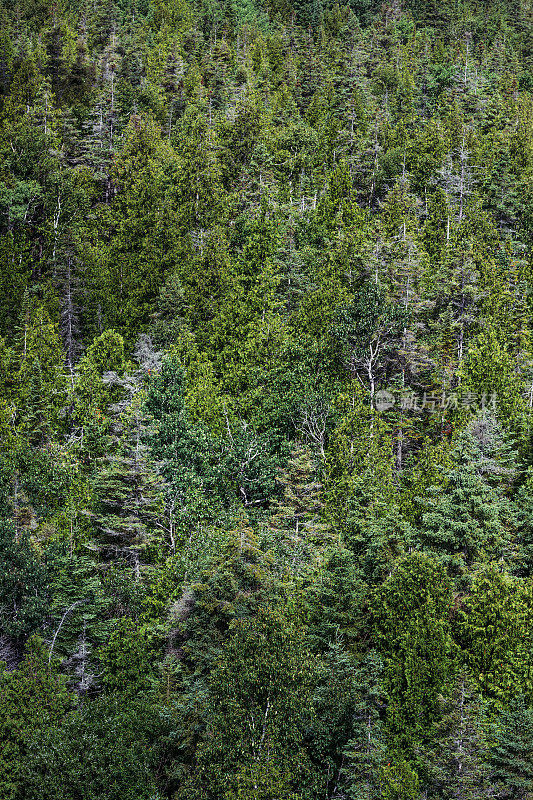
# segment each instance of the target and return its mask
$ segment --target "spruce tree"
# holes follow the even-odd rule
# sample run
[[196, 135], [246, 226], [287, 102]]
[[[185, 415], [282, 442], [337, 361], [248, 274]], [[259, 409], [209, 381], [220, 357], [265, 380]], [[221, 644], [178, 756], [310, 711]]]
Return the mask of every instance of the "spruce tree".
[[317, 474], [317, 465], [309, 448], [301, 445], [294, 449], [278, 480], [283, 488], [283, 499], [274, 501], [271, 505], [270, 527], [274, 546], [290, 571], [297, 574], [310, 568], [317, 557], [317, 551], [321, 550], [331, 536], [328, 526], [321, 518], [323, 510], [322, 485]]
[[430, 788], [430, 795], [453, 800], [471, 800], [494, 797], [494, 786], [487, 763], [488, 742], [489, 738], [487, 715], [482, 700], [473, 688], [467, 673], [460, 671], [453, 679], [446, 694], [442, 699], [442, 706], [433, 724], [431, 738], [421, 754], [422, 772], [425, 782]]
[[497, 719], [492, 746], [489, 751], [489, 759], [491, 775], [498, 788], [498, 797], [525, 800], [533, 790], [533, 710], [522, 695], [510, 700]]
[[[123, 148], [113, 170], [113, 181], [117, 188], [117, 195], [111, 204], [102, 208], [99, 221], [101, 233], [92, 252], [94, 282], [97, 289], [104, 317], [110, 326], [123, 333], [131, 345], [138, 335], [139, 326], [146, 326], [155, 308], [155, 300], [167, 270], [174, 266], [176, 253], [175, 227], [168, 222], [175, 217], [176, 209], [168, 181], [169, 172], [175, 168], [175, 156], [167, 144], [162, 141], [155, 124], [133, 116], [127, 131]], [[113, 235], [108, 239], [106, 230], [113, 230]]]
[[428, 735], [428, 726], [436, 713], [439, 696], [447, 678], [450, 667], [451, 645], [448, 617], [451, 604], [451, 586], [441, 565], [429, 556], [414, 553], [410, 556], [400, 559], [390, 577], [376, 590], [373, 608], [376, 641], [385, 661], [384, 690], [387, 696], [387, 727], [393, 748], [412, 758], [416, 742], [423, 741]]
[[428, 487], [425, 497], [418, 500], [421, 513], [420, 530], [417, 536], [419, 547], [433, 551], [442, 559], [452, 573], [461, 576], [470, 565], [482, 558], [502, 558], [510, 561], [514, 554], [512, 538], [512, 508], [506, 497], [490, 486], [483, 468], [489, 464], [478, 441], [469, 433], [465, 433], [457, 443], [453, 456], [455, 462], [445, 474], [445, 485]]
[[135, 570], [136, 578], [140, 577], [140, 562], [146, 558], [143, 554], [150, 546], [155, 534], [155, 525], [162, 506], [161, 482], [147, 458], [147, 420], [143, 413], [144, 397], [136, 378], [130, 375], [122, 379], [112, 374], [106, 376], [107, 382], [129, 389], [134, 393], [123, 402], [109, 408], [114, 417], [111, 423], [112, 438], [107, 455], [100, 460], [100, 466], [94, 478], [95, 511], [92, 515], [92, 522], [95, 530], [97, 546], [104, 557], [116, 561], [124, 559]]

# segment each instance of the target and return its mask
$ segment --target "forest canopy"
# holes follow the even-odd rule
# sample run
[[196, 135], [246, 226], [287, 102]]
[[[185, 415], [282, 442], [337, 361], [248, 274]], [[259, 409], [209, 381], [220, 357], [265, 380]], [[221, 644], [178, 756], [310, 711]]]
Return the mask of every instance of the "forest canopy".
[[81, 0], [0, 0], [0, 799], [14, 800], [524, 800], [533, 797], [533, 263], [533, 8], [531, 0], [348, 0]]

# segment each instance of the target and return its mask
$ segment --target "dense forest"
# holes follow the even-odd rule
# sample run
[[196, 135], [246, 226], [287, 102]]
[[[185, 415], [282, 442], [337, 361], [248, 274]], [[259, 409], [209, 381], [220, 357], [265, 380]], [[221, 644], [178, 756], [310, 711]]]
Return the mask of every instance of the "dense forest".
[[533, 6], [529, 0], [351, 0], [345, 7], [328, 0], [0, 0], [0, 799], [5, 800], [523, 800], [533, 797]]

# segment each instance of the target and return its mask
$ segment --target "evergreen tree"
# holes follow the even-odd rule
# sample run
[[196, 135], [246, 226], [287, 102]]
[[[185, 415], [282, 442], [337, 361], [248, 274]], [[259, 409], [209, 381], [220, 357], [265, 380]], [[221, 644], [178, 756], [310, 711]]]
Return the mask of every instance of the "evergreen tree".
[[399, 561], [394, 572], [376, 591], [374, 608], [376, 638], [385, 660], [384, 689], [387, 695], [387, 726], [394, 747], [412, 758], [416, 742], [428, 737], [428, 725], [436, 713], [439, 695], [449, 672], [451, 651], [448, 618], [451, 602], [451, 587], [443, 569], [437, 562], [425, 555], [413, 554]]
[[27, 532], [17, 533], [14, 524], [2, 519], [0, 523], [0, 562], [2, 566], [0, 581], [0, 632], [3, 637], [8, 637], [16, 642], [22, 642], [41, 627], [49, 612], [48, 583], [49, 578], [47, 566], [31, 543]]
[[451, 572], [459, 576], [464, 573], [465, 567], [484, 557], [511, 559], [513, 554], [512, 533], [512, 506], [487, 481], [483, 473], [485, 456], [479, 444], [471, 435], [464, 434], [457, 445], [454, 454], [455, 464], [445, 474], [446, 486], [428, 487], [426, 497], [419, 500], [421, 512], [420, 546], [432, 550], [441, 556]]
[[[241, 794], [264, 798], [281, 793], [296, 798], [309, 791], [317, 791], [323, 781], [313, 768], [306, 750], [304, 737], [312, 712], [312, 693], [316, 671], [312, 656], [306, 650], [302, 635], [291, 622], [268, 610], [262, 610], [255, 619], [235, 621], [209, 680], [206, 701], [206, 728], [197, 750], [197, 765], [190, 779], [181, 786], [177, 796], [191, 796], [191, 792], [205, 793], [205, 797], [218, 797], [222, 791], [229, 797], [237, 797]], [[277, 655], [273, 662], [269, 655], [273, 652]]]
[[107, 373], [106, 383], [117, 385], [129, 392], [130, 397], [109, 409], [114, 418], [111, 424], [112, 436], [106, 456], [102, 458], [93, 483], [95, 510], [92, 519], [96, 534], [97, 545], [104, 557], [116, 560], [123, 558], [131, 564], [138, 579], [141, 559], [153, 540], [155, 524], [162, 505], [160, 481], [153, 467], [147, 460], [147, 421], [143, 414], [144, 397], [137, 378], [129, 375], [122, 379], [115, 375]]
[[[532, 796], [527, 761], [532, 652], [531, 421], [533, 410], [530, 249], [533, 238], [533, 70], [530, 0], [487, 2], [335, 0], [96, 0], [48, 5], [44, 0], [10, 0], [0, 7], [0, 622], [0, 654], [11, 671], [1, 674], [0, 796], [19, 798], [143, 798], [341, 800], [508, 798]], [[78, 696], [73, 711], [58, 674]]]
[[490, 750], [490, 765], [492, 778], [497, 782], [498, 790], [498, 797], [507, 798], [526, 798], [533, 789], [532, 744], [533, 713], [531, 708], [525, 701], [522, 695], [509, 702], [511, 703], [504, 709], [498, 718], [492, 746]]
[[510, 698], [528, 684], [531, 658], [529, 628], [532, 609], [531, 590], [528, 585], [510, 577], [499, 564], [484, 565], [474, 574], [471, 589], [455, 622], [455, 636], [462, 649], [462, 658], [469, 669], [474, 682], [486, 699], [494, 704], [508, 703]]
[[491, 779], [486, 759], [488, 744], [487, 720], [482, 701], [473, 690], [467, 675], [460, 672], [451, 684], [449, 693], [443, 698], [441, 713], [434, 723], [434, 730], [429, 744], [422, 757], [424, 778], [430, 787], [430, 795], [446, 798], [482, 798], [494, 796], [494, 785]]
[[28, 644], [25, 656], [18, 670], [9, 673], [3, 666], [0, 675], [0, 734], [0, 784], [2, 795], [7, 800], [16, 800], [25, 796], [26, 788], [26, 777], [25, 772], [32, 740], [38, 738], [57, 725], [71, 706], [72, 701], [66, 689], [64, 678], [54, 669], [50, 669], [47, 651], [41, 640], [35, 637]]
[[370, 651], [358, 668], [356, 681], [357, 693], [354, 709], [353, 738], [348, 741], [345, 752], [347, 763], [343, 770], [348, 789], [348, 796], [354, 800], [372, 800], [381, 796], [382, 784], [382, 775], [381, 770], [390, 760], [382, 718], [384, 705], [381, 687], [381, 678], [383, 670], [383, 663], [376, 651]]
[[327, 526], [322, 520], [323, 503], [321, 495], [322, 486], [317, 475], [317, 466], [309, 449], [300, 444], [293, 452], [279, 478], [283, 491], [283, 499], [272, 502], [270, 524], [274, 545], [279, 554], [278, 559], [286, 561], [289, 570], [297, 574], [301, 571], [305, 572], [315, 562], [317, 549], [322, 549], [323, 545], [331, 536]]
[[31, 301], [27, 295], [23, 304], [18, 339], [18, 346], [20, 350], [20, 368], [18, 372], [18, 420], [22, 430], [33, 445], [43, 444], [60, 425], [59, 418], [60, 411], [66, 400], [66, 389], [63, 372], [63, 349], [57, 328], [44, 307], [32, 308]]
[[[95, 283], [98, 289], [104, 317], [110, 326], [117, 328], [132, 342], [140, 326], [147, 324], [166, 271], [174, 265], [176, 247], [172, 225], [168, 224], [175, 214], [175, 205], [168, 181], [176, 159], [168, 145], [162, 141], [154, 124], [135, 116], [130, 123], [121, 156], [116, 162], [112, 176], [118, 192], [113, 202], [103, 208], [100, 226], [102, 233], [93, 249]], [[113, 230], [113, 236], [108, 240], [106, 230]]]

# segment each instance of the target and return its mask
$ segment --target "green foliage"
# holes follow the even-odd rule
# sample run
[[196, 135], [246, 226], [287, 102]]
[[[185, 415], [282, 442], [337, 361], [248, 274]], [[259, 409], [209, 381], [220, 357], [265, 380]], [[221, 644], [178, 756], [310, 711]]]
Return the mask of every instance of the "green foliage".
[[[163, 142], [154, 123], [134, 117], [127, 132], [121, 156], [115, 164], [113, 177], [117, 188], [117, 196], [112, 204], [103, 208], [99, 222], [101, 231], [98, 242], [94, 248], [95, 282], [105, 300], [107, 324], [123, 333], [127, 340], [133, 344], [139, 326], [145, 325], [154, 309], [154, 302], [166, 272], [174, 265], [176, 245], [170, 221], [176, 213], [169, 179], [175, 164], [175, 157], [167, 144]], [[113, 236], [107, 241], [108, 230], [113, 231]]]
[[355, 690], [354, 715], [352, 733], [353, 738], [348, 741], [344, 753], [346, 765], [343, 771], [349, 795], [356, 800], [379, 798], [381, 794], [384, 775], [383, 768], [390, 765], [390, 753], [387, 746], [383, 721], [381, 717], [383, 702], [381, 682], [384, 664], [376, 650], [371, 650], [359, 664], [355, 674], [354, 685]]
[[184, 785], [178, 795], [189, 796], [191, 791], [199, 791], [207, 797], [245, 797], [266, 798], [280, 792], [293, 797], [307, 796], [320, 785], [319, 776], [314, 774], [305, 745], [305, 732], [313, 717], [312, 692], [316, 674], [313, 658], [306, 649], [303, 635], [291, 620], [269, 610], [261, 610], [254, 620], [235, 620], [210, 677], [206, 701], [206, 729], [197, 751], [198, 773], [191, 782]]
[[338, 397], [339, 422], [331, 434], [326, 465], [327, 475], [325, 490], [327, 517], [335, 528], [341, 532], [346, 546], [356, 555], [360, 568], [367, 579], [383, 577], [389, 571], [394, 560], [406, 550], [411, 538], [410, 526], [399, 517], [395, 509], [396, 495], [393, 474], [394, 466], [391, 437], [386, 423], [373, 408], [366, 405], [360, 388], [355, 383], [352, 387], [352, 396], [345, 394]]
[[406, 753], [410, 753], [415, 741], [422, 739], [427, 735], [428, 726], [437, 709], [437, 700], [451, 668], [451, 646], [449, 620], [452, 599], [450, 583], [442, 566], [428, 555], [414, 554], [399, 561], [394, 572], [376, 591], [373, 609], [376, 640], [385, 654], [385, 668], [384, 689], [388, 695], [387, 724], [393, 741]]
[[309, 640], [316, 647], [326, 652], [335, 642], [342, 641], [344, 649], [351, 649], [357, 647], [357, 638], [363, 622], [363, 610], [368, 592], [366, 584], [361, 580], [354, 556], [349, 550], [341, 547], [332, 548], [326, 552], [319, 573], [320, 577], [318, 581], [314, 581], [304, 593], [304, 597], [308, 610]]
[[531, 501], [531, 493], [532, 469], [528, 468], [525, 481], [518, 491], [516, 496], [517, 518], [517, 525], [519, 533], [517, 544], [517, 555], [518, 569], [521, 574], [531, 576], [533, 569], [533, 543], [531, 521], [531, 514], [532, 510]]
[[142, 630], [129, 618], [125, 617], [118, 621], [107, 643], [100, 649], [99, 659], [103, 667], [102, 682], [108, 694], [119, 694], [124, 697], [135, 697], [149, 685], [150, 665], [153, 659], [146, 632]]
[[432, 735], [421, 759], [422, 763], [421, 772], [435, 795], [447, 798], [465, 797], [474, 799], [494, 796], [494, 786], [486, 760], [487, 748], [487, 717], [482, 701], [464, 672], [459, 672], [442, 701], [441, 711], [434, 723]]
[[106, 413], [107, 406], [116, 395], [109, 386], [105, 385], [102, 378], [105, 371], [113, 371], [121, 375], [125, 367], [124, 340], [118, 333], [112, 330], [107, 330], [93, 341], [78, 365], [77, 376], [74, 388], [74, 407], [76, 415], [81, 423], [85, 420], [92, 422], [94, 418]]
[[39, 444], [49, 438], [59, 427], [59, 412], [66, 399], [66, 389], [62, 373], [63, 363], [62, 347], [57, 328], [52, 322], [49, 315], [44, 307], [33, 308], [27, 294], [24, 299], [19, 330], [20, 367], [17, 376], [18, 389], [17, 394], [18, 416], [21, 429], [31, 443]]
[[47, 566], [31, 543], [27, 531], [18, 533], [13, 525], [0, 519], [0, 632], [17, 640], [23, 640], [41, 627], [49, 611], [48, 584], [49, 576]]
[[148, 799], [155, 796], [155, 784], [152, 771], [157, 759], [157, 738], [162, 732], [154, 709], [141, 701], [129, 697], [126, 705], [119, 695], [113, 698], [101, 698], [87, 703], [64, 717], [61, 723], [49, 728], [44, 736], [33, 739], [24, 773], [25, 797], [57, 800], [81, 796], [93, 799], [105, 797], [115, 800], [122, 798]]
[[452, 454], [455, 463], [444, 474], [445, 486], [429, 486], [426, 490], [426, 496], [419, 500], [421, 512], [421, 543], [424, 549], [431, 549], [441, 556], [451, 573], [461, 575], [467, 566], [483, 558], [496, 559], [509, 559], [512, 552], [510, 525], [512, 521], [512, 509], [506, 498], [501, 496], [489, 483], [490, 463], [487, 458], [484, 477], [480, 467], [487, 456], [478, 442], [466, 433], [461, 438]]
[[[532, 417], [533, 67], [530, 0], [475, 3], [305, 0], [95, 0], [90, 4], [8, 0], [0, 6], [0, 651], [8, 669], [1, 676], [0, 796], [12, 798], [348, 799], [509, 800], [530, 795], [527, 742], [532, 689]], [[63, 686], [76, 693], [74, 710]]]
[[493, 743], [490, 749], [490, 766], [493, 779], [502, 793], [507, 796], [522, 797], [527, 797], [533, 788], [532, 747], [533, 712], [530, 706], [525, 703], [523, 696], [519, 696], [510, 702], [509, 706], [504, 709], [497, 720]]
[[8, 673], [3, 665], [0, 674], [0, 785], [3, 797], [12, 800], [24, 797], [27, 785], [25, 773], [32, 741], [46, 734], [47, 730], [53, 730], [71, 706], [71, 698], [66, 690], [64, 678], [49, 667], [47, 649], [41, 640], [34, 636], [28, 643], [25, 656], [18, 669]]
[[399, 760], [388, 764], [382, 768], [381, 786], [382, 796], [385, 800], [415, 800], [419, 795], [419, 783], [417, 774], [412, 769], [406, 761]]
[[531, 643], [529, 626], [532, 612], [531, 586], [509, 576], [497, 563], [484, 565], [475, 573], [471, 590], [457, 619], [457, 634], [463, 650], [463, 657], [477, 686], [490, 701], [507, 704], [518, 691], [531, 692]]
[[181, 595], [171, 607], [171, 618], [179, 624], [171, 633], [174, 639], [181, 644], [183, 666], [191, 675], [204, 676], [209, 672], [230, 627], [235, 619], [252, 618], [275, 597], [280, 602], [283, 595], [272, 574], [271, 559], [263, 554], [246, 518], [243, 513], [235, 522], [235, 528], [215, 538], [216, 532], [211, 530], [209, 540], [197, 543], [207, 552], [200, 552], [185, 562], [185, 572]]

